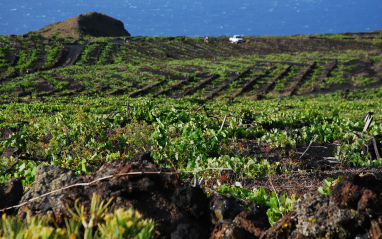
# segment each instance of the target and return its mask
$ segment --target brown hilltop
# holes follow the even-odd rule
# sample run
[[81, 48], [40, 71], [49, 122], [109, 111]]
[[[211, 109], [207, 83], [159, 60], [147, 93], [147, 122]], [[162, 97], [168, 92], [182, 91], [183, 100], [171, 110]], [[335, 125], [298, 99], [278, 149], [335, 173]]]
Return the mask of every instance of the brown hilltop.
[[119, 20], [113, 18], [104, 14], [96, 12], [87, 12], [89, 13], [81, 14], [58, 23], [51, 24], [35, 32], [45, 37], [51, 37], [55, 36], [62, 37], [68, 37], [81, 38], [85, 36], [103, 37], [104, 36], [130, 36], [130, 33], [124, 28], [124, 24]]

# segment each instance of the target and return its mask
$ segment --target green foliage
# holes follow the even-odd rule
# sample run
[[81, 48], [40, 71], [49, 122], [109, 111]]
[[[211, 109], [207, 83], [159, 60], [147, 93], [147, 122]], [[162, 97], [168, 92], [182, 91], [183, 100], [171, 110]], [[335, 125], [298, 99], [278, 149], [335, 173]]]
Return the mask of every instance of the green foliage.
[[65, 220], [67, 227], [67, 236], [75, 235], [77, 237], [81, 235], [81, 228], [84, 228], [83, 238], [151, 238], [154, 228], [154, 224], [152, 220], [143, 220], [139, 212], [132, 210], [134, 209], [125, 210], [121, 208], [115, 210], [114, 213], [107, 213], [107, 207], [112, 202], [112, 198], [106, 203], [100, 200], [100, 197], [94, 194], [92, 198], [90, 211], [88, 213], [82, 204], [80, 207], [77, 200], [75, 204], [75, 212], [68, 208], [73, 217]]
[[75, 204], [75, 211], [68, 209], [72, 216], [71, 218], [65, 218], [65, 223], [66, 227], [62, 228], [57, 227], [52, 227], [52, 218], [45, 216], [40, 217], [27, 215], [26, 220], [21, 220], [17, 218], [3, 214], [0, 223], [0, 238], [16, 238], [20, 239], [39, 238], [45, 239], [76, 238], [84, 238], [88, 239], [93, 238], [134, 238], [147, 239], [152, 237], [154, 230], [154, 222], [151, 220], [143, 220], [140, 213], [132, 209], [125, 210], [121, 208], [117, 209], [112, 213], [107, 213], [107, 206], [111, 203], [112, 199], [105, 203], [98, 196], [94, 194], [92, 198], [90, 211], [83, 206], [78, 205], [78, 200]]
[[235, 173], [236, 171], [238, 175], [243, 176], [255, 177], [256, 176], [264, 176], [268, 174], [272, 174], [274, 171], [274, 166], [269, 163], [266, 159], [259, 161], [255, 158], [248, 157], [242, 156], [235, 156], [223, 155], [218, 157], [207, 158], [207, 161], [200, 165], [201, 168], [218, 168], [222, 167], [227, 168], [232, 168]]
[[97, 60], [94, 55], [93, 55], [96, 48], [100, 46], [99, 45], [98, 43], [94, 43], [90, 44], [87, 44], [83, 51], [82, 52], [80, 59], [76, 62], [76, 65], [81, 66], [87, 65], [89, 61], [93, 60]]
[[8, 61], [4, 58], [6, 58], [6, 55], [3, 49], [4, 48], [0, 48], [0, 68], [4, 68], [9, 66]]
[[37, 60], [39, 55], [41, 51], [39, 48], [35, 48], [32, 50], [23, 50], [19, 51], [18, 56], [17, 54], [18, 60], [16, 68], [22, 73], [27, 71], [29, 67], [31, 67], [33, 62]]
[[225, 130], [219, 130], [219, 126], [210, 121], [204, 114], [200, 114], [192, 115], [188, 114], [184, 111], [180, 111], [173, 109], [164, 117], [156, 118], [157, 122], [154, 123], [154, 134], [153, 132], [154, 148], [153, 157], [160, 163], [166, 163], [170, 166], [181, 168], [193, 169], [194, 168], [203, 168], [207, 161], [207, 158], [213, 157], [217, 157], [222, 153], [222, 149], [218, 144], [228, 138], [228, 132]]
[[272, 191], [269, 195], [269, 201], [265, 204], [269, 207], [271, 207], [267, 210], [267, 214], [270, 224], [272, 225], [276, 222], [282, 217], [288, 213], [294, 211], [294, 203], [297, 202], [297, 198], [294, 194], [290, 197], [288, 197], [285, 193], [281, 193], [280, 196], [273, 192]]
[[[75, 65], [46, 70], [56, 57], [60, 49], [60, 41], [73, 43], [74, 39], [51, 39], [48, 45], [41, 45], [41, 37], [27, 34], [29, 36], [0, 37], [0, 59], [2, 83], [0, 87], [0, 101], [4, 103], [0, 113], [0, 154], [9, 149], [18, 149], [17, 154], [10, 158], [1, 158], [0, 181], [15, 177], [21, 177], [25, 186], [32, 184], [35, 167], [44, 163], [54, 164], [74, 170], [78, 174], [86, 174], [98, 169], [106, 161], [120, 159], [128, 160], [142, 153], [150, 153], [161, 166], [192, 170], [211, 167], [230, 167], [240, 176], [255, 176], [273, 174], [277, 165], [267, 160], [268, 155], [233, 147], [245, 141], [250, 145], [268, 145], [270, 150], [280, 147], [297, 147], [301, 144], [307, 144], [316, 136], [316, 143], [330, 143], [339, 139], [343, 144], [338, 147], [336, 155], [345, 165], [368, 166], [381, 164], [382, 160], [370, 160], [368, 153], [362, 153], [361, 147], [366, 142], [357, 138], [352, 131], [361, 131], [364, 124], [362, 120], [365, 112], [375, 112], [380, 115], [382, 92], [380, 88], [350, 91], [346, 95], [341, 91], [329, 94], [300, 97], [285, 97], [278, 103], [278, 99], [290, 85], [289, 80], [294, 78], [303, 66], [314, 60], [318, 63], [304, 79], [307, 83], [296, 89], [300, 92], [314, 86], [326, 63], [336, 58], [338, 63], [319, 87], [328, 87], [335, 83], [356, 83], [360, 85], [370, 85], [375, 79], [367, 77], [346, 77], [356, 66], [352, 60], [370, 61], [375, 67], [381, 59], [375, 46], [366, 39], [345, 39], [341, 36], [321, 36], [348, 41], [362, 41], [371, 48], [351, 50], [331, 51], [324, 50], [296, 52], [232, 56], [232, 46], [226, 38], [211, 38], [210, 44], [205, 44], [202, 37], [135, 37], [129, 42], [110, 43], [117, 39], [88, 37], [77, 42], [87, 44]], [[277, 81], [263, 97], [271, 100], [253, 101], [251, 97], [289, 65], [293, 65], [291, 71]], [[204, 99], [205, 94], [247, 68], [249, 72], [226, 87], [212, 100]], [[198, 84], [210, 74], [220, 74], [217, 78], [205, 85], [199, 90], [181, 99], [174, 100], [178, 94]], [[245, 84], [273, 66], [277, 66], [255, 81], [251, 90], [229, 102], [228, 98]], [[44, 96], [44, 102], [33, 101], [47, 92], [36, 92], [41, 82], [40, 76], [54, 86], [56, 91], [53, 96]], [[259, 50], [273, 41], [296, 39], [302, 36], [253, 38], [253, 42]], [[382, 135], [382, 123], [376, 119], [365, 134], [372, 136]], [[163, 84], [150, 89], [146, 97], [127, 97], [133, 93], [139, 91], [148, 85], [159, 82]], [[150, 94], [166, 90], [184, 80], [182, 87], [155, 98], [150, 98]], [[34, 69], [43, 57], [45, 55], [45, 66]], [[292, 163], [296, 158], [285, 156], [285, 160]], [[77, 94], [69, 97], [58, 96], [65, 93]], [[38, 71], [24, 75], [30, 68]], [[2, 134], [9, 130], [13, 131], [11, 135]], [[98, 49], [104, 45], [98, 58]], [[203, 104], [205, 111], [198, 110]], [[23, 159], [17, 162], [17, 156]]]
[[344, 143], [337, 148], [336, 155], [342, 162], [346, 163], [350, 163], [355, 166], [375, 166], [382, 165], [382, 159], [377, 159], [371, 160], [368, 152], [363, 152], [362, 149], [363, 144], [367, 143], [368, 140], [363, 139], [363, 140], [356, 139], [352, 144], [348, 144]]
[[28, 160], [21, 160], [15, 165], [12, 171], [13, 173], [12, 177], [13, 176], [17, 178], [21, 178], [23, 179], [22, 181], [24, 186], [27, 187], [33, 183], [34, 182], [37, 169], [38, 165], [37, 162]]
[[99, 229], [101, 236], [100, 238], [132, 238], [147, 239], [152, 237], [154, 229], [154, 224], [152, 220], [142, 220], [142, 216], [138, 212], [131, 209], [125, 210], [120, 208], [115, 210], [113, 214], [107, 214], [105, 217], [105, 224], [100, 224]]
[[106, 215], [108, 205], [112, 202], [111, 198], [105, 205], [104, 201], [100, 201], [100, 197], [95, 194], [93, 194], [90, 211], [88, 213], [83, 205], [79, 206], [78, 204], [78, 200], [76, 200], [75, 205], [75, 212], [67, 206], [67, 208], [72, 216], [70, 223], [68, 219], [64, 219], [68, 229], [68, 235], [75, 235], [78, 237], [80, 234], [80, 230], [78, 230], [82, 225], [84, 229], [84, 238], [94, 238], [93, 229], [96, 227], [103, 221]]
[[112, 59], [113, 57], [111, 53], [112, 51], [112, 47], [115, 45], [110, 43], [111, 44], [106, 44], [106, 45], [103, 49], [100, 55], [97, 63], [102, 65], [106, 65], [111, 57]]
[[278, 195], [274, 192], [267, 193], [264, 188], [260, 187], [261, 188], [255, 188], [251, 191], [240, 186], [222, 185], [216, 188], [218, 191], [224, 194], [229, 194], [235, 197], [252, 201], [259, 205], [268, 207], [267, 212], [268, 219], [271, 225], [278, 221], [281, 217], [290, 212], [294, 211], [294, 203], [298, 201], [296, 195], [288, 196], [284, 193]]
[[[77, 41], [72, 38], [59, 39], [51, 38], [48, 43], [41, 44], [44, 39], [39, 36], [29, 35], [25, 37], [19, 36], [0, 39], [0, 67], [5, 67], [1, 71], [1, 77], [6, 78], [24, 74], [29, 70], [39, 70], [43, 71], [51, 67], [60, 50], [62, 42], [74, 42], [86, 45], [75, 64], [82, 67], [76, 69], [76, 73], [72, 71], [73, 66], [53, 69], [52, 72], [56, 73], [60, 72], [63, 77], [70, 77], [89, 87], [82, 94], [95, 93], [106, 96], [110, 91], [97, 91], [99, 84], [109, 87], [111, 91], [119, 91], [121, 84], [128, 86], [125, 90], [129, 93], [140, 89], [144, 84], [152, 82], [154, 77], [159, 78], [163, 77], [168, 78], [168, 84], [161, 86], [167, 89], [178, 77], [172, 78], [173, 74], [195, 77], [189, 86], [196, 85], [202, 78], [196, 78], [197, 73], [216, 73], [221, 76], [214, 80], [212, 84], [195, 93], [199, 97], [237, 72], [241, 72], [246, 69], [251, 69], [245, 80], [243, 77], [231, 83], [227, 88], [222, 91], [224, 99], [242, 87], [243, 83], [251, 79], [263, 70], [273, 65], [277, 65], [278, 70], [273, 70], [254, 83], [252, 93], [268, 84], [274, 74], [283, 69], [291, 62], [295, 62], [288, 74], [278, 79], [270, 91], [263, 96], [267, 98], [276, 98], [281, 96], [286, 88], [291, 87], [288, 81], [294, 77], [300, 68], [299, 63], [310, 63], [313, 59], [317, 61], [317, 65], [312, 72], [305, 77], [306, 82], [296, 88], [298, 93], [302, 93], [317, 84], [316, 79], [322, 71], [323, 63], [319, 59], [338, 59], [338, 65], [324, 81], [320, 83], [320, 87], [326, 88], [336, 83], [351, 83], [355, 82], [360, 85], [371, 85], [376, 79], [368, 77], [347, 77], [347, 71], [355, 65], [347, 66], [348, 62], [355, 59], [369, 60], [375, 65], [381, 57], [367, 50], [318, 51], [310, 51], [295, 53], [274, 53], [260, 56], [252, 52], [253, 55], [246, 54], [227, 58], [227, 52], [232, 53], [232, 46], [225, 37], [211, 37], [211, 44], [203, 44], [203, 37], [135, 37], [128, 43], [122, 42], [122, 38], [98, 37], [86, 37]], [[162, 74], [152, 74], [148, 67], [152, 69], [165, 69], [172, 77], [167, 77]], [[62, 84], [55, 85], [57, 89], [56, 95], [67, 91], [70, 86]], [[118, 73], [117, 79], [98, 77], [106, 72]], [[13, 82], [1, 82], [7, 90], [1, 91], [10, 93], [16, 90], [10, 86]], [[254, 39], [258, 47], [267, 49], [271, 44], [262, 44], [259, 37]], [[14, 62], [9, 62], [9, 52], [4, 52], [10, 49], [17, 55]], [[263, 39], [278, 42], [280, 37], [263, 37]], [[368, 41], [367, 38], [356, 37], [351, 41]], [[281, 36], [281, 39], [297, 39], [302, 37]], [[139, 84], [128, 85], [128, 80], [133, 79]], [[259, 60], [270, 63], [268, 65], [260, 64]], [[373, 50], [375, 42], [374, 40], [369, 45]], [[127, 69], [115, 71], [117, 66]], [[130, 66], [134, 66], [134, 70], [129, 71]], [[348, 41], [350, 39], [339, 39]], [[124, 74], [129, 74], [128, 78]], [[27, 92], [33, 95], [33, 92]]]
[[265, 206], [269, 199], [268, 193], [266, 192], [264, 188], [260, 187], [261, 188], [254, 188], [252, 192], [248, 189], [244, 188], [240, 186], [234, 186], [225, 184], [217, 187], [216, 188], [220, 193], [225, 194], [229, 194], [235, 197], [235, 198], [239, 198], [249, 200], [254, 202], [260, 205]]
[[[232, 152], [229, 146], [236, 141], [247, 140], [268, 144], [272, 147], [294, 147], [300, 143], [308, 143], [317, 134], [316, 142], [325, 142], [330, 143], [336, 140], [342, 140], [343, 144], [338, 148], [337, 155], [342, 162], [357, 165], [380, 165], [380, 160], [371, 161], [366, 154], [361, 153], [362, 146], [365, 141], [359, 140], [353, 132], [363, 130], [363, 111], [374, 111], [379, 104], [372, 96], [380, 94], [377, 90], [369, 90], [368, 98], [361, 101], [340, 101], [337, 94], [327, 95], [323, 97], [286, 99], [282, 101], [282, 108], [278, 108], [275, 101], [253, 102], [243, 99], [228, 107], [224, 101], [212, 101], [205, 105], [209, 115], [200, 110], [196, 112], [196, 103], [198, 98], [175, 100], [164, 98], [151, 99], [145, 98], [132, 99], [125, 96], [117, 97], [76, 97], [69, 100], [65, 98], [53, 98], [45, 102], [15, 103], [4, 107], [0, 116], [0, 126], [2, 130], [16, 128], [9, 136], [0, 138], [0, 153], [9, 148], [18, 148], [21, 154], [35, 159], [35, 164], [24, 168], [32, 169], [44, 162], [55, 164], [75, 171], [79, 174], [86, 174], [98, 169], [107, 160], [132, 158], [137, 154], [149, 151], [158, 163], [181, 169], [189, 169], [213, 167], [228, 167], [243, 175], [264, 175], [274, 171], [274, 167], [260, 155], [246, 155], [239, 152]], [[374, 136], [382, 134], [382, 127], [377, 119], [369, 127], [367, 134]], [[18, 169], [16, 166], [8, 175], [2, 175], [2, 181], [15, 174]], [[33, 177], [27, 177], [26, 186], [32, 183]], [[227, 117], [222, 128], [224, 116], [229, 113], [233, 115]], [[25, 177], [23, 173], [17, 173], [17, 177]], [[338, 102], [334, 107], [329, 101]], [[5, 171], [11, 164], [5, 165]], [[367, 95], [362, 92], [358, 95]]]
[[57, 56], [61, 49], [61, 44], [56, 44], [55, 46], [47, 45], [45, 50], [49, 53], [46, 56], [45, 68], [46, 67], [51, 67], [55, 60]]
[[328, 177], [325, 179], [324, 180], [322, 188], [321, 185], [317, 190], [319, 194], [324, 195], [329, 195], [330, 193], [330, 187], [335, 186], [338, 182], [340, 180], [341, 176], [338, 177], [338, 178], [334, 180], [333, 178], [329, 177]]
[[13, 238], [22, 239], [37, 238], [46, 239], [61, 238], [65, 238], [65, 229], [54, 228], [49, 225], [49, 217], [43, 216], [44, 217], [30, 216], [28, 213], [25, 221], [3, 214], [0, 223], [0, 238]]

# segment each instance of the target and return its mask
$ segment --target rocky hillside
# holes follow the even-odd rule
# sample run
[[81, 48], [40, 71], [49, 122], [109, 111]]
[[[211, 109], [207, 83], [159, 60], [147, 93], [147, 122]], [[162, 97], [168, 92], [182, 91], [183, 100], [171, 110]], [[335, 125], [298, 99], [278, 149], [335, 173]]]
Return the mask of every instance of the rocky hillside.
[[123, 23], [119, 20], [113, 18], [101, 13], [95, 12], [91, 12], [82, 14], [68, 19], [64, 21], [55, 23], [47, 26], [35, 32], [45, 37], [51, 37], [55, 36], [62, 37], [68, 37], [81, 38], [85, 36], [101, 37], [110, 36], [130, 36], [130, 34], [124, 27]]

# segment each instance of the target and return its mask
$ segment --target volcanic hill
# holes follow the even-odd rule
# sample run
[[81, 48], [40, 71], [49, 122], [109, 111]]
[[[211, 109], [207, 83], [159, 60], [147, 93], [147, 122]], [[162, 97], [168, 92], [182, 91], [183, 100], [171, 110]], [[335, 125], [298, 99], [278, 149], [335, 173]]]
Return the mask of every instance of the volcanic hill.
[[130, 36], [130, 33], [124, 28], [124, 24], [119, 20], [113, 18], [102, 13], [94, 12], [90, 12], [67, 19], [61, 22], [54, 23], [47, 26], [35, 32], [45, 37], [51, 37], [55, 36], [64, 38], [68, 37], [81, 38], [85, 36], [101, 37], [110, 36]]

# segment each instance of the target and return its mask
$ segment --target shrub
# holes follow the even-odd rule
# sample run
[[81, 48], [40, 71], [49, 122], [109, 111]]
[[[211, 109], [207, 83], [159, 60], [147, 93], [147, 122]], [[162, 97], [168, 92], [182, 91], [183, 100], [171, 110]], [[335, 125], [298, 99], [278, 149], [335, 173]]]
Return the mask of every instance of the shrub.
[[20, 239], [39, 238], [43, 239], [76, 238], [141, 238], [139, 239], [151, 238], [154, 228], [154, 222], [151, 220], [143, 220], [140, 213], [132, 209], [127, 210], [120, 208], [115, 210], [114, 213], [106, 213], [108, 205], [111, 203], [111, 199], [105, 205], [104, 201], [100, 201], [100, 197], [94, 194], [92, 198], [90, 212], [83, 206], [79, 206], [76, 200], [74, 211], [68, 208], [72, 215], [71, 219], [65, 218], [66, 228], [60, 228], [51, 226], [51, 218], [47, 216], [37, 217], [39, 216], [31, 216], [28, 212], [26, 220], [23, 220], [3, 214], [0, 223], [0, 238], [15, 238]]

